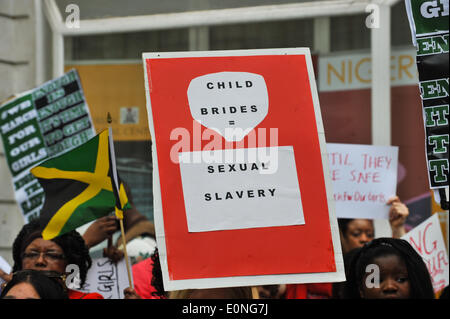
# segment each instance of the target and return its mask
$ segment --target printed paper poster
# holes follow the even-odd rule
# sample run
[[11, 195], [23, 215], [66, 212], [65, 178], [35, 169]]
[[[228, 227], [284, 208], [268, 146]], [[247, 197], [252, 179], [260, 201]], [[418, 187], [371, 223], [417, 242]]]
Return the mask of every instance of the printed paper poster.
[[47, 82], [36, 88], [25, 92], [15, 98], [0, 105], [0, 134], [2, 138], [6, 158], [12, 177], [16, 200], [26, 222], [33, 218], [38, 217], [44, 200], [44, 192], [37, 180], [28, 170], [34, 166], [50, 157], [63, 153], [78, 146], [96, 135], [78, 74], [74, 69], [60, 77]]
[[[269, 173], [270, 167], [270, 162], [258, 162], [249, 160], [251, 151], [257, 153], [260, 149], [241, 149], [243, 157], [242, 161], [237, 159], [238, 150], [218, 150], [213, 152], [212, 156], [216, 155], [222, 158], [229, 156], [236, 159], [232, 164], [188, 163], [180, 162], [180, 166], [188, 226], [189, 232], [194, 232], [233, 229], [243, 229], [261, 227], [296, 225], [304, 224], [301, 199], [295, 163], [295, 158], [292, 147], [281, 147], [268, 150], [277, 154], [277, 168], [273, 173]], [[278, 211], [283, 206], [283, 211], [274, 216], [274, 212]], [[180, 158], [187, 154], [181, 153]]]

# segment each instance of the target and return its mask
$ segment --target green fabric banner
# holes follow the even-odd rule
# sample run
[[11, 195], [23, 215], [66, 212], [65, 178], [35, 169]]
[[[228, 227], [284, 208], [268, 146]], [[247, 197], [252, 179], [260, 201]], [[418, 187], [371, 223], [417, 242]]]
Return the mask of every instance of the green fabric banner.
[[444, 202], [448, 202], [443, 191], [449, 184], [449, 54], [449, 0], [405, 0], [409, 20], [414, 44], [417, 51], [416, 61], [419, 74], [419, 86], [422, 103], [425, 131], [425, 144], [430, 188], [440, 192], [441, 202], [444, 195]]

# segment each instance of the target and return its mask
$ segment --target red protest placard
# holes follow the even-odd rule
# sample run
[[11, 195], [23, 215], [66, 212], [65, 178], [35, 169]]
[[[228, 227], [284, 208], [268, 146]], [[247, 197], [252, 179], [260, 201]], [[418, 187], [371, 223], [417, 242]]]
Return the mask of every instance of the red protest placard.
[[[166, 279], [173, 282], [186, 280], [230, 278], [246, 278], [242, 282], [250, 284], [276, 282], [280, 278], [263, 276], [304, 274], [288, 282], [327, 281], [342, 280], [340, 243], [335, 229], [336, 220], [327, 195], [328, 176], [325, 143], [309, 50], [301, 49], [285, 50], [267, 50], [144, 54], [149, 122], [154, 147], [153, 158], [156, 177], [155, 221], [159, 237], [163, 239], [161, 250], [163, 270], [167, 267]], [[264, 150], [272, 155], [265, 158], [256, 156], [256, 160], [249, 160], [251, 150]], [[234, 125], [241, 125], [243, 134], [227, 135], [226, 130]], [[238, 151], [243, 151], [247, 157], [243, 160], [237, 160]], [[312, 274], [328, 274], [325, 277], [307, 277]], [[213, 155], [216, 161], [206, 160], [206, 155]], [[234, 158], [230, 161], [222, 160], [229, 155]], [[234, 285], [229, 282], [216, 285]]]

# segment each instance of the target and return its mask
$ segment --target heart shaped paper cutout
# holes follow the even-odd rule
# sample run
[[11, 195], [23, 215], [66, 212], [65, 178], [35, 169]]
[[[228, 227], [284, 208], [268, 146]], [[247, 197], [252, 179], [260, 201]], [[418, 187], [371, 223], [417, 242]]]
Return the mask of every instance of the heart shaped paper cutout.
[[228, 141], [240, 141], [260, 123], [265, 118], [268, 113], [268, 92], [265, 80], [261, 75], [253, 73], [243, 72], [221, 72], [203, 75], [192, 79], [187, 90], [188, 101], [192, 117], [203, 125], [215, 131], [224, 137]]

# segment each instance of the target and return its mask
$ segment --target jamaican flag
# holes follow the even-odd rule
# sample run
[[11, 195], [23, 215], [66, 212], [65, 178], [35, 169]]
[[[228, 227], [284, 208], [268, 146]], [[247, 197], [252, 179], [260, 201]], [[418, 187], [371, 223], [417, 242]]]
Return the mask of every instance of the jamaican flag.
[[115, 211], [118, 218], [123, 218], [122, 210], [130, 207], [123, 185], [118, 178], [115, 168], [115, 160], [113, 150], [112, 140], [107, 129], [87, 142], [72, 150], [42, 163], [32, 169], [31, 172], [38, 180], [45, 192], [45, 200], [41, 211], [40, 218], [43, 229], [42, 235], [44, 239], [48, 240], [63, 234], [98, 218]]

